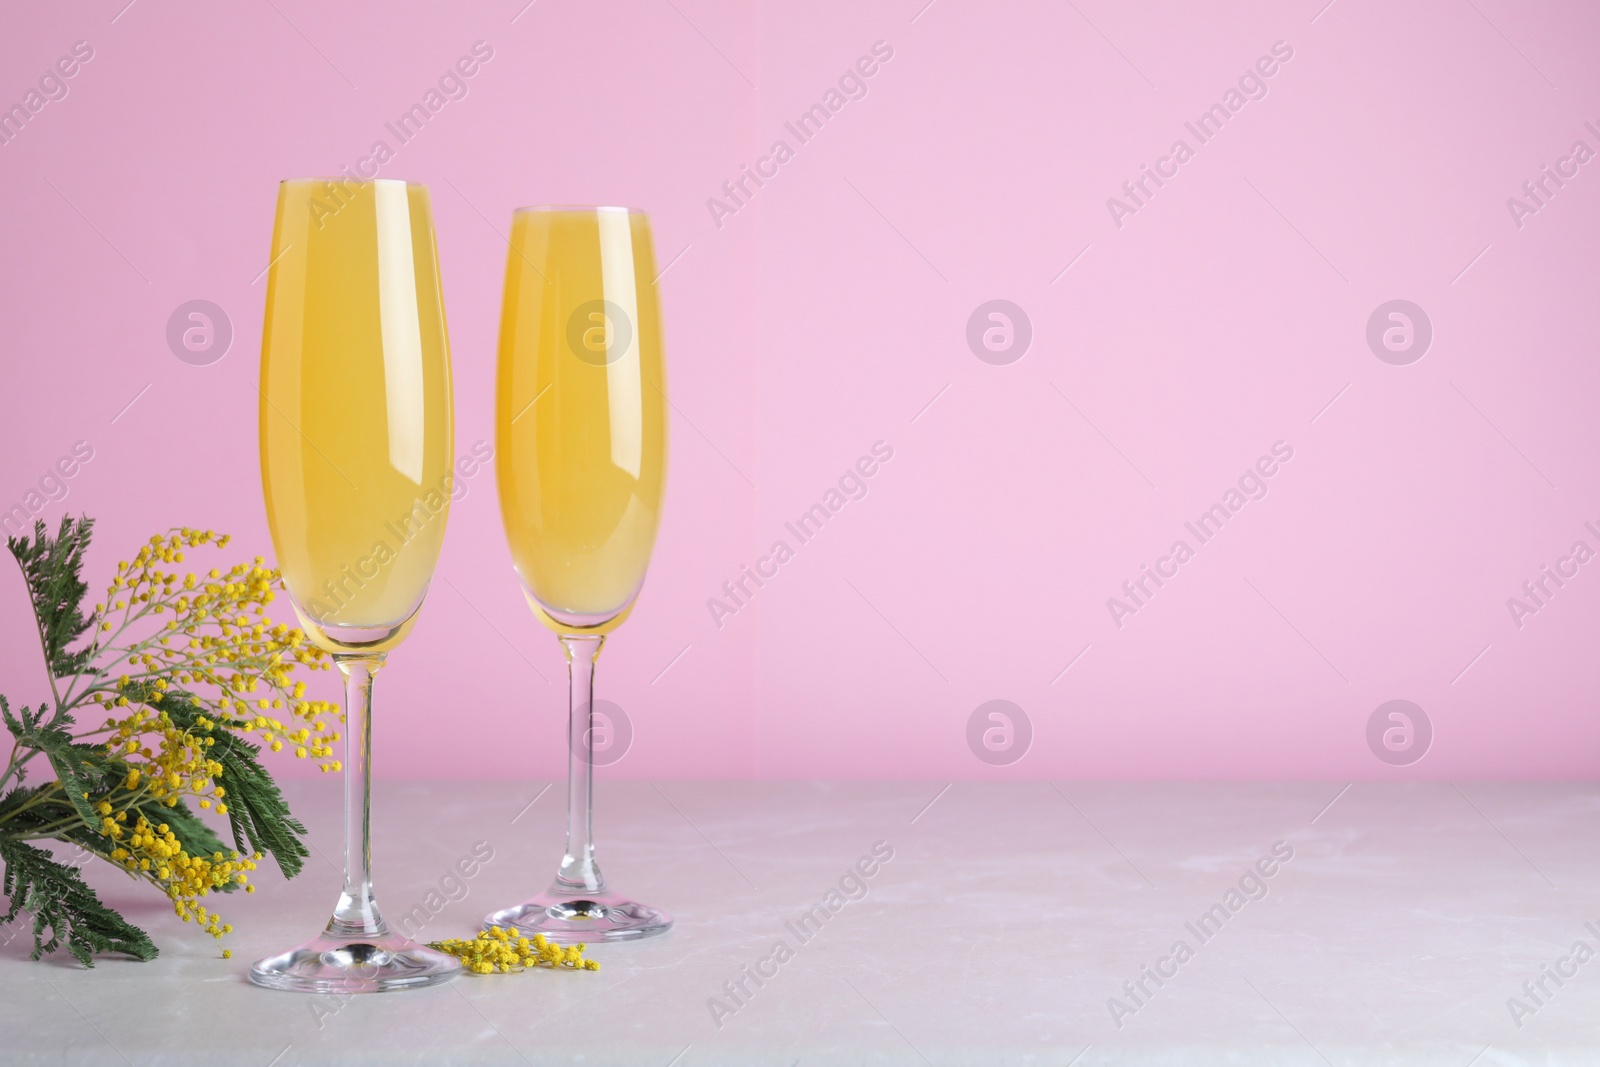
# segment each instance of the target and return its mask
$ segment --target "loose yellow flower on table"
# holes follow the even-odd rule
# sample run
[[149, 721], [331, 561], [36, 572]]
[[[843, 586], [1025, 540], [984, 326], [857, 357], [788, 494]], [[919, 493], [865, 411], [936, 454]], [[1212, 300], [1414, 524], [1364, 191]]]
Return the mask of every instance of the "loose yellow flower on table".
[[518, 929], [493, 926], [488, 930], [479, 932], [473, 939], [448, 939], [430, 943], [430, 947], [461, 959], [467, 972], [475, 974], [508, 973], [539, 966], [576, 970], [599, 971], [600, 965], [597, 961], [585, 959], [582, 954], [586, 946], [582, 944], [564, 947], [552, 944], [540, 933], [530, 939], [521, 935]]

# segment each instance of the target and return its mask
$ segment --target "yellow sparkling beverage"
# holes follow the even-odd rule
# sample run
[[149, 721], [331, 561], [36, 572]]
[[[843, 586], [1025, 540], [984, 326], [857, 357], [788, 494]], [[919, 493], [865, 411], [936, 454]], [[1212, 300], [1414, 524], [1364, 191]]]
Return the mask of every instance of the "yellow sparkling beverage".
[[305, 630], [329, 651], [388, 651], [404, 638], [426, 593], [442, 542], [452, 490], [453, 437], [449, 355], [428, 189], [398, 181], [353, 182], [288, 181], [279, 188], [262, 348], [260, 442], [264, 496], [279, 567]]
[[499, 346], [496, 410], [496, 467], [502, 516], [515, 567], [528, 600], [540, 620], [558, 633], [607, 634], [625, 619], [644, 580], [658, 525], [666, 467], [666, 400], [655, 263], [648, 216], [621, 208], [524, 209], [513, 215]]

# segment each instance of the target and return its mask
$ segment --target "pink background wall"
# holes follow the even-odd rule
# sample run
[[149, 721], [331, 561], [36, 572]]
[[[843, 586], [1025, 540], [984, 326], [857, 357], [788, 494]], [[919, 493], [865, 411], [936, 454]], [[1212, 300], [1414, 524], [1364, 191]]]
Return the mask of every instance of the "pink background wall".
[[[492, 366], [507, 218], [525, 202], [607, 202], [646, 206], [657, 226], [675, 413], [669, 508], [642, 603], [601, 660], [601, 695], [628, 710], [636, 739], [611, 776], [1174, 777], [1589, 776], [1599, 755], [1600, 563], [1589, 563], [1519, 628], [1506, 601], [1580, 539], [1600, 551], [1600, 443], [1594, 429], [1600, 161], [1587, 164], [1519, 227], [1506, 201], [1582, 141], [1600, 151], [1600, 11], [1583, 3], [1413, 2], [976, 4], [963, 0], [747, 5], [694, 0], [466, 5], [223, 5], [100, 0], [10, 11], [0, 43], [0, 105], [14, 104], [79, 40], [94, 56], [0, 153], [1, 508], [10, 508], [79, 439], [95, 454], [43, 517], [81, 509], [101, 519], [93, 582], [147, 534], [179, 522], [233, 531], [241, 554], [270, 553], [257, 477], [255, 379], [275, 182], [352, 165], [480, 39], [494, 55], [380, 173], [432, 186], [453, 342], [459, 451], [492, 437]], [[557, 645], [520, 602], [487, 473], [453, 511], [438, 578], [414, 635], [379, 679], [380, 775], [560, 775], [565, 691]], [[716, 626], [706, 603], [880, 439], [894, 458], [745, 608]], [[39, 699], [44, 683], [18, 575], [0, 565], [0, 688], [15, 701]], [[164, 340], [168, 315], [190, 299], [214, 300], [233, 320], [231, 351], [208, 367], [180, 362]], [[991, 768], [968, 750], [968, 717], [992, 698], [1024, 708], [1034, 736], [1022, 760]], [[1392, 298], [1420, 304], [1435, 336], [1420, 361], [1386, 364], [1366, 343], [1368, 316]], [[1403, 768], [1376, 759], [1366, 734], [1375, 707], [1413, 700], [1432, 722], [1431, 750]], [[967, 346], [968, 316], [991, 298], [1023, 307], [1034, 336], [1021, 360], [993, 366]], [[1208, 545], [1183, 529], [1280, 440], [1294, 455]], [[880, 40], [894, 55], [808, 144], [785, 129]], [[1280, 40], [1294, 53], [1208, 144], [1185, 129]], [[1119, 629], [1106, 602], [1182, 537], [1195, 556]], [[706, 202], [782, 137], [796, 152], [720, 227]], [[1106, 201], [1183, 138], [1195, 155], [1119, 226]], [[494, 735], [530, 727], [549, 744], [513, 758]]]

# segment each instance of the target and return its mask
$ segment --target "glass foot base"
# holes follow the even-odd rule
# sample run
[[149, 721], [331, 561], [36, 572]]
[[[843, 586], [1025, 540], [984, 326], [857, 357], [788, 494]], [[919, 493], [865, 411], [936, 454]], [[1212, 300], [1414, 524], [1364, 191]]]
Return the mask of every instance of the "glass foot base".
[[484, 926], [516, 927], [523, 936], [541, 934], [555, 944], [592, 944], [643, 939], [666, 933], [672, 926], [672, 919], [658, 910], [606, 891], [584, 896], [575, 896], [546, 892], [516, 906], [495, 912], [485, 919]]
[[380, 992], [423, 987], [449, 981], [462, 970], [459, 960], [393, 933], [374, 937], [335, 937], [327, 933], [279, 955], [255, 962], [248, 973], [252, 983], [269, 988], [301, 992], [346, 994]]

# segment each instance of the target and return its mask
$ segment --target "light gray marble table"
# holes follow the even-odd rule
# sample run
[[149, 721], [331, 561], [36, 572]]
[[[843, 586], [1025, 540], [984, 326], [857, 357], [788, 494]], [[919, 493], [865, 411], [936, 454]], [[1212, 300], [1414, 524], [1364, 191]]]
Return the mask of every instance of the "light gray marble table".
[[[1593, 784], [1293, 783], [1217, 784], [1005, 783], [602, 783], [597, 792], [600, 858], [613, 884], [677, 918], [667, 938], [594, 950], [602, 971], [463, 978], [437, 989], [339, 1000], [257, 990], [243, 978], [248, 962], [318, 930], [339, 888], [336, 781], [293, 785], [317, 853], [294, 883], [264, 875], [259, 893], [217, 901], [237, 930], [225, 962], [212, 941], [112, 871], [94, 875], [105, 895], [150, 930], [163, 950], [157, 962], [27, 963], [25, 935], [0, 948], [0, 1062], [7, 1064], [500, 1064], [572, 1062], [609, 1065], [1032, 1064], [1425, 1064], [1443, 1067], [1600, 1063], [1600, 964], [1573, 946], [1600, 951], [1600, 787]], [[424, 939], [467, 935], [484, 912], [543, 888], [562, 847], [561, 789], [534, 784], [379, 783], [374, 817], [379, 900], [392, 919], [420, 905]], [[494, 857], [460, 885], [448, 873], [481, 840]], [[893, 855], [859, 883], [845, 876], [878, 844]], [[801, 927], [809, 906], [838, 909]], [[758, 986], [745, 966], [768, 973]], [[724, 985], [744, 981], [736, 1001]]]

